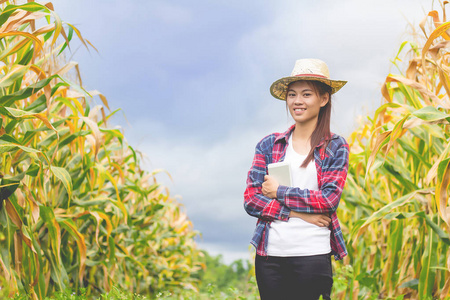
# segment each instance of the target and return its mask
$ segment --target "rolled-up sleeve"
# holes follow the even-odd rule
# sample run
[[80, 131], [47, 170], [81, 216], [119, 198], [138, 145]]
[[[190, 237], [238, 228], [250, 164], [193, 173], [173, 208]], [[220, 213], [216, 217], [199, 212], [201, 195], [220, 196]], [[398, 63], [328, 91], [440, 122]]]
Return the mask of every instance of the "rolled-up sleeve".
[[272, 220], [288, 220], [289, 218], [290, 209], [284, 205], [279, 201], [270, 198], [263, 195], [261, 190], [264, 177], [267, 173], [267, 167], [268, 161], [265, 151], [267, 141], [264, 138], [256, 147], [252, 165], [248, 173], [246, 189], [244, 193], [244, 208], [249, 215], [271, 221]]

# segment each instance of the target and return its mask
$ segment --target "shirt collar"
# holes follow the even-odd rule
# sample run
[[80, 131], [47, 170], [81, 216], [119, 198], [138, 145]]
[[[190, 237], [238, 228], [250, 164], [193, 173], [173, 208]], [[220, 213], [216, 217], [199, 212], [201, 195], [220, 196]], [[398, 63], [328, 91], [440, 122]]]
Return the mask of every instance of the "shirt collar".
[[[291, 135], [295, 128], [295, 124], [288, 129], [288, 130], [281, 134], [275, 139], [275, 143], [282, 142], [287, 143], [290, 135]], [[322, 146], [324, 143], [325, 141], [322, 137], [322, 139], [318, 145], [317, 144], [316, 148]], [[336, 134], [332, 133], [331, 133], [331, 140], [339, 137]]]

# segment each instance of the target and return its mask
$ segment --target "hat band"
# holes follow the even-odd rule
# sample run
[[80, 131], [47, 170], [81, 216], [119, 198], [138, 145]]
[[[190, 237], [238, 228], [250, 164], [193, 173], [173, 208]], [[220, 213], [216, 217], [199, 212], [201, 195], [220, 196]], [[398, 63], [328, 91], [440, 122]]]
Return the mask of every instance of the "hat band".
[[330, 79], [327, 77], [322, 75], [314, 74], [298, 74], [293, 76], [304, 76], [313, 77], [317, 77], [326, 79]]

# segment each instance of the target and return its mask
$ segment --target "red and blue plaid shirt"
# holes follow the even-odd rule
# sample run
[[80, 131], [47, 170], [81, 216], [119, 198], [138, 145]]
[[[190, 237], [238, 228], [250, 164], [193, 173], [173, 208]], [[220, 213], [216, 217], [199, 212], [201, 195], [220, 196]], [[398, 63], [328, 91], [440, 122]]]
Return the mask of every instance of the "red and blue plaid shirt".
[[258, 218], [256, 228], [251, 243], [256, 249], [258, 255], [267, 256], [268, 233], [271, 221], [276, 220], [288, 221], [290, 210], [306, 213], [329, 213], [332, 221], [330, 225], [331, 232], [330, 239], [331, 248], [336, 260], [342, 259], [347, 253], [342, 233], [336, 213], [343, 188], [345, 184], [348, 169], [349, 147], [345, 139], [335, 134], [331, 138], [325, 151], [322, 146], [323, 140], [314, 150], [314, 159], [316, 166], [319, 190], [302, 189], [295, 187], [279, 186], [277, 192], [277, 199], [272, 199], [262, 195], [261, 186], [267, 173], [267, 164], [276, 162], [283, 161], [285, 156], [289, 137], [295, 128], [295, 124], [283, 133], [274, 133], [263, 138], [257, 145], [251, 169], [248, 173], [247, 186], [244, 195], [244, 207], [248, 214]]

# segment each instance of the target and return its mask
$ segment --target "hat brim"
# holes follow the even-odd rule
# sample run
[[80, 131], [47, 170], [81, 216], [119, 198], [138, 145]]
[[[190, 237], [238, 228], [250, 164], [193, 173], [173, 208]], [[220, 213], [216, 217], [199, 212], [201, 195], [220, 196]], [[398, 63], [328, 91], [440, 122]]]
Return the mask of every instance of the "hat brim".
[[321, 78], [310, 76], [291, 76], [285, 77], [280, 79], [276, 81], [271, 85], [270, 90], [272, 96], [280, 100], [286, 100], [286, 96], [288, 85], [293, 82], [298, 81], [304, 80], [319, 81], [324, 83], [331, 87], [333, 94], [340, 90], [348, 81], [337, 80], [333, 80], [325, 78]]

